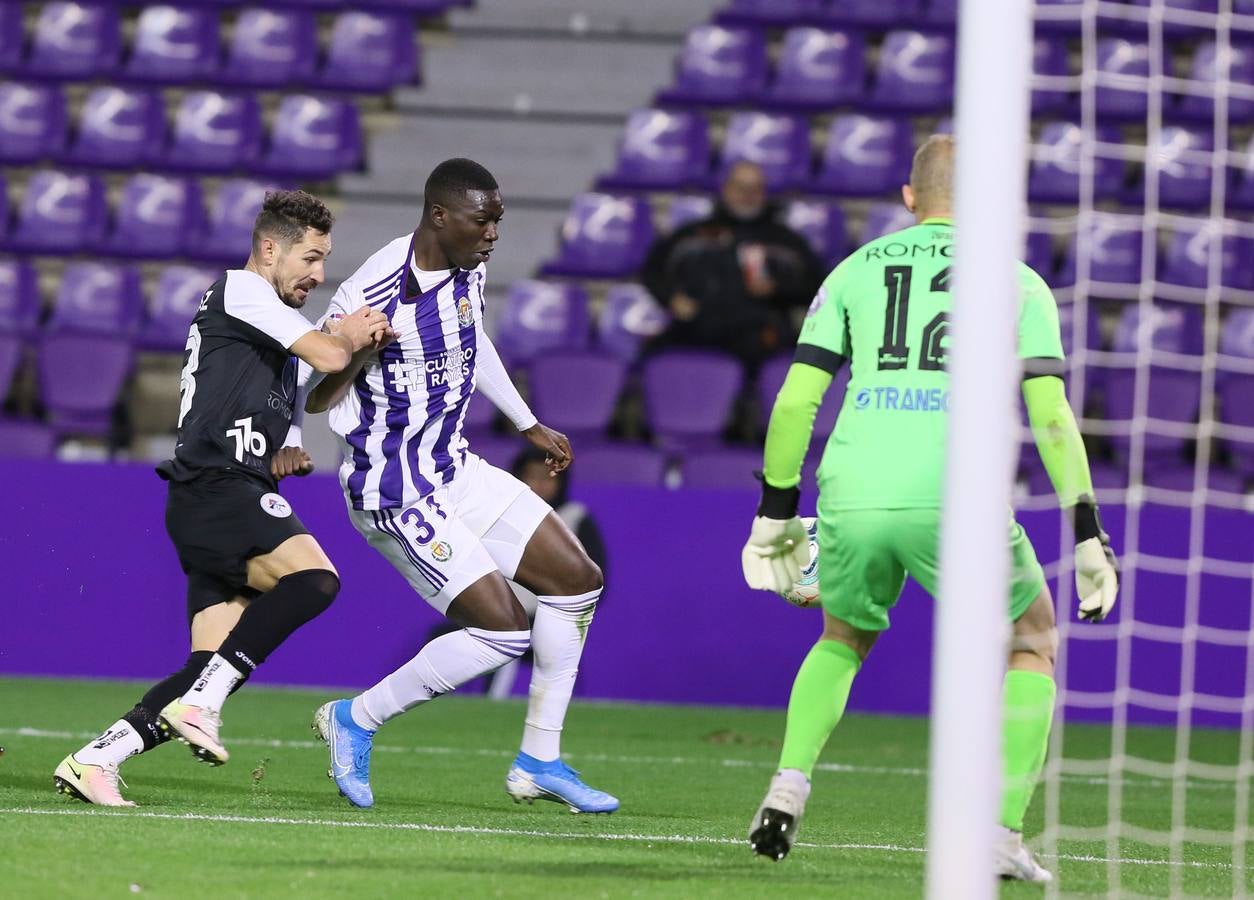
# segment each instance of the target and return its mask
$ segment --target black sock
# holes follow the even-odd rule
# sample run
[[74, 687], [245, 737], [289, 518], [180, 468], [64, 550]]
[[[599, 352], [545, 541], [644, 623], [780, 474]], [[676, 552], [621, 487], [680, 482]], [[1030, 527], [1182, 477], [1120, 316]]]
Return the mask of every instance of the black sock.
[[302, 625], [311, 620], [328, 608], [338, 592], [340, 584], [337, 574], [321, 569], [311, 569], [284, 576], [272, 589], [251, 602], [232, 631], [217, 652], [235, 668], [247, 676]]
[[187, 691], [213, 655], [211, 651], [197, 651], [191, 653], [182, 668], [151, 687], [136, 706], [122, 718], [130, 724], [142, 738], [144, 752], [170, 739], [158, 725], [159, 712], [170, 702], [177, 699]]

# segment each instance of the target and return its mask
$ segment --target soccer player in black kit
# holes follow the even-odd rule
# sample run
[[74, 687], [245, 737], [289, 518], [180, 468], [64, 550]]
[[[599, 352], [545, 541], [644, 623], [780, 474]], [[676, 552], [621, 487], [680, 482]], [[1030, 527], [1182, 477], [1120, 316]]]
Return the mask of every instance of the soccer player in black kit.
[[169, 485], [165, 523], [188, 579], [187, 601], [192, 651], [183, 668], [152, 687], [134, 708], [92, 742], [63, 759], [53, 775], [57, 789], [85, 801], [108, 806], [131, 806], [118, 791], [118, 768], [124, 760], [175, 737], [189, 745], [198, 758], [217, 766], [229, 758], [218, 737], [224, 699], [295, 630], [327, 608], [339, 590], [335, 567], [277, 490], [278, 478], [313, 469], [303, 450], [285, 446], [295, 409], [298, 358], [324, 374], [342, 371], [358, 350], [387, 344], [393, 335], [384, 315], [367, 307], [343, 319], [333, 335], [320, 331], [298, 312], [313, 289], [324, 281], [333, 217], [323, 202], [299, 190], [269, 193], [254, 225], [251, 256], [243, 269], [229, 270], [205, 292], [190, 328], [181, 378], [181, 398], [175, 455], [156, 468]]

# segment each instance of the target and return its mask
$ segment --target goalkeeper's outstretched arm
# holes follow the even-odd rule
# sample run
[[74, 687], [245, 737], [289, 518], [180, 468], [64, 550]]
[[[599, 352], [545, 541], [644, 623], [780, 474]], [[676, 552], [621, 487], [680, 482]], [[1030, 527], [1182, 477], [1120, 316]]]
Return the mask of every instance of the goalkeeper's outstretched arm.
[[1076, 574], [1080, 619], [1100, 622], [1110, 611], [1115, 601], [1118, 581], [1117, 564], [1107, 536], [1101, 527], [1086, 451], [1060, 376], [1052, 373], [1027, 377], [1023, 383], [1023, 392], [1031, 428], [1038, 451], [1063, 509], [1072, 509], [1076, 544]]
[[[790, 588], [809, 559], [808, 541], [797, 513], [802, 464], [811, 438], [816, 413], [833, 378], [833, 372], [798, 359], [791, 367], [774, 405], [768, 427], [764, 459], [762, 498], [753, 523], [750, 537], [742, 552], [742, 566], [747, 584], [752, 588], [784, 592]], [[819, 348], [808, 347], [798, 353], [811, 353]], [[835, 360], [840, 360], [835, 354], [821, 351]]]

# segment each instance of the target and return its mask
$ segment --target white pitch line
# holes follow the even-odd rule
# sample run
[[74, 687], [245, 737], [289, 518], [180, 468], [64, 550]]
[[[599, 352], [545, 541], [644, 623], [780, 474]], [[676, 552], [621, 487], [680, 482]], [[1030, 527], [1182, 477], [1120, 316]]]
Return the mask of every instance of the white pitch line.
[[[98, 809], [40, 809], [29, 807], [0, 808], [0, 815], [81, 816], [120, 820], [138, 818], [178, 821], [300, 826], [407, 831], [431, 833], [540, 838], [560, 840], [593, 840], [638, 843], [673, 843], [727, 846], [744, 846], [745, 840], [739, 839], [694, 835], [657, 835], [599, 832], [588, 833], [443, 825], [425, 823], [364, 821], [188, 813], [181, 814], [133, 811], [115, 812]], [[1115, 860], [1089, 855], [1060, 854], [1052, 858], [1070, 861], [1103, 864], [1114, 862], [1122, 864], [1148, 866], [1177, 866], [1206, 869], [1232, 869], [1228, 863], [1127, 858]], [[926, 853], [925, 848], [887, 844], [848, 843], [813, 843], [798, 841], [794, 846], [811, 849], [919, 854]]]
[[[630, 765], [695, 765], [734, 768], [775, 769], [775, 763], [771, 761], [707, 757], [667, 756], [641, 756], [589, 753], [566, 753], [566, 758], [583, 762], [601, 762]], [[473, 756], [512, 760], [516, 752], [485, 748], [465, 748], [424, 745], [404, 746], [375, 743], [374, 753], [416, 754], [448, 756]], [[817, 763], [815, 771], [832, 773], [862, 775], [884, 775], [896, 777], [927, 777], [927, 770], [919, 767], [891, 767], [836, 763]], [[0, 727], [0, 736], [7, 735], [40, 739], [87, 740], [98, 736], [99, 732], [46, 730], [27, 727]], [[233, 737], [228, 738], [231, 745], [278, 749], [326, 749], [322, 741]], [[1121, 782], [1130, 787], [1173, 787], [1171, 779], [1124, 777]], [[1100, 775], [1063, 775], [1059, 778], [1066, 784], [1107, 785], [1110, 778]], [[1231, 784], [1219, 781], [1190, 779], [1185, 783], [1189, 789], [1227, 791], [1232, 789]]]

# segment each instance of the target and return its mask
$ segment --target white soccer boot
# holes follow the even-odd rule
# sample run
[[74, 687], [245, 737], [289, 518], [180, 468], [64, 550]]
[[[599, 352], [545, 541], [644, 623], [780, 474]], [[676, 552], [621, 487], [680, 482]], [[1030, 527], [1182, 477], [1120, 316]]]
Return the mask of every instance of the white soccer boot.
[[999, 826], [997, 840], [995, 846], [995, 874], [1003, 880], [1016, 880], [1033, 883], [1047, 883], [1053, 880], [1052, 874], [1038, 863], [1029, 848], [1024, 845], [1021, 832]]
[[91, 765], [79, 763], [71, 753], [57, 767], [54, 773], [54, 781], [57, 791], [91, 804], [115, 807], [133, 807], [137, 804], [123, 798], [118, 789], [120, 778], [118, 765]]
[[768, 857], [778, 862], [786, 856], [794, 844], [810, 791], [810, 781], [798, 770], [790, 769], [777, 772], [773, 778], [767, 793], [751, 824], [749, 840], [752, 849], [756, 854]]

